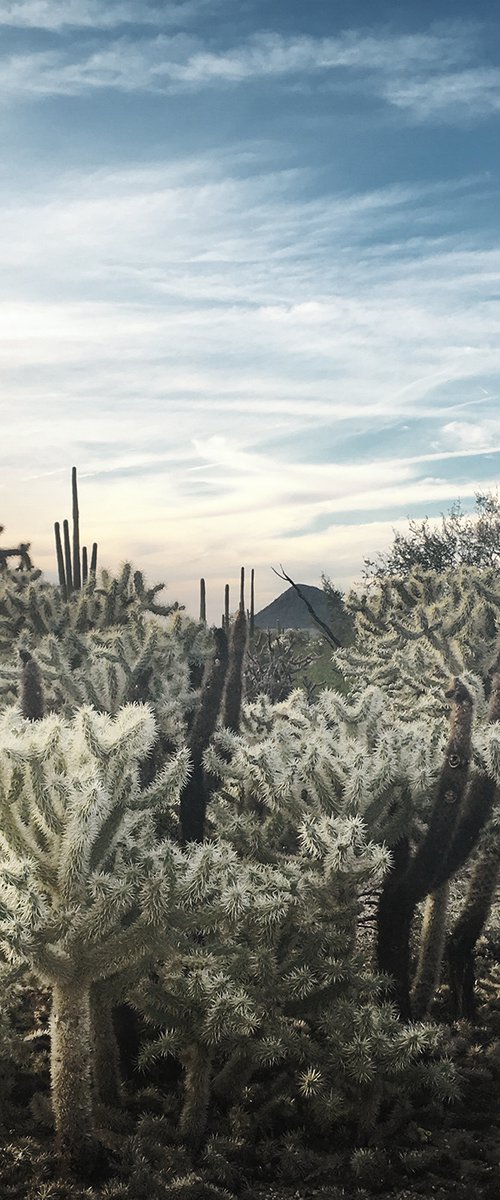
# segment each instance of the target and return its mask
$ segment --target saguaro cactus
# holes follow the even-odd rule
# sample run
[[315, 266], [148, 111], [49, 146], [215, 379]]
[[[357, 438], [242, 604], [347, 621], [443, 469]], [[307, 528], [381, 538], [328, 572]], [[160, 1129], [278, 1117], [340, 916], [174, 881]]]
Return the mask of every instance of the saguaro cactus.
[[59, 582], [64, 599], [68, 599], [73, 591], [79, 591], [88, 582], [89, 574], [95, 578], [97, 567], [97, 543], [93, 542], [90, 563], [89, 567], [88, 560], [88, 551], [86, 546], [80, 547], [80, 524], [78, 490], [77, 473], [77, 467], [72, 467], [72, 539], [70, 539], [69, 522], [64, 519], [63, 526], [63, 541], [61, 540], [60, 523], [55, 521], [54, 527], [58, 576]]
[[201, 577], [200, 582], [200, 622], [206, 625], [206, 588], [205, 579]]

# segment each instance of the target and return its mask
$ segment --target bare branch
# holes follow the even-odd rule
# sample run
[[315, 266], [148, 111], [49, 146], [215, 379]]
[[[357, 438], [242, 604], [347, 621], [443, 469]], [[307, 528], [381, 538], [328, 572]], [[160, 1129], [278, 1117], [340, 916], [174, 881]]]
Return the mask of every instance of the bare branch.
[[331, 645], [335, 648], [341, 648], [342, 644], [327, 624], [321, 620], [310, 603], [306, 598], [300, 588], [284, 570], [283, 565], [280, 563], [281, 573], [274, 568], [271, 569], [277, 576], [290, 584], [304, 604], [316, 624]]

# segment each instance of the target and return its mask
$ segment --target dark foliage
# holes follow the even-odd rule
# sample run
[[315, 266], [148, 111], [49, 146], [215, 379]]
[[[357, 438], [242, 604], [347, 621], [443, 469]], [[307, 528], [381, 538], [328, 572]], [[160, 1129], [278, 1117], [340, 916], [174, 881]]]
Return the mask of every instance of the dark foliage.
[[415, 567], [441, 572], [460, 565], [480, 567], [500, 566], [500, 497], [493, 493], [476, 493], [475, 510], [471, 515], [463, 511], [460, 501], [454, 502], [447, 514], [441, 514], [440, 526], [432, 527], [427, 517], [421, 521], [410, 520], [408, 533], [395, 532], [393, 544], [388, 552], [381, 554], [374, 560], [366, 559], [364, 575], [368, 578], [379, 578], [390, 575], [407, 577]]

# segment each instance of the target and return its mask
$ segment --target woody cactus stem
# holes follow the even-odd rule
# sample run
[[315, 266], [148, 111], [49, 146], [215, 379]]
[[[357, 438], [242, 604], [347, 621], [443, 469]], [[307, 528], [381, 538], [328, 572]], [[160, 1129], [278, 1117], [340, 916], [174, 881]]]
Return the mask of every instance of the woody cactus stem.
[[227, 633], [229, 631], [230, 619], [230, 593], [229, 584], [225, 584], [225, 594], [224, 617], [224, 624]]
[[97, 557], [98, 545], [95, 541], [92, 546], [92, 549], [90, 565], [90, 574], [95, 577], [97, 570]]
[[[471, 778], [457, 824], [446, 855], [437, 873], [435, 883], [437, 887], [461, 868], [478, 842], [481, 832], [491, 813], [496, 793], [496, 784], [492, 776], [483, 771], [475, 770]], [[488, 717], [490, 723], [500, 722], [500, 673], [495, 673], [492, 680]]]
[[63, 599], [67, 599], [67, 588], [64, 561], [63, 549], [59, 522], [55, 522], [54, 526], [56, 549], [56, 554], [58, 573], [59, 582], [63, 596]]
[[83, 545], [82, 550], [82, 585], [86, 583], [88, 579], [88, 556], [87, 547]]
[[76, 986], [58, 984], [53, 987], [51, 1022], [51, 1078], [57, 1152], [72, 1170], [78, 1173], [86, 1173], [93, 1164], [97, 1150], [97, 1144], [92, 1109], [92, 1095], [90, 997], [89, 990], [80, 983]]
[[72, 505], [73, 527], [73, 580], [75, 590], [80, 590], [81, 586], [80, 542], [79, 513], [77, 481], [77, 470], [74, 466], [72, 469]]
[[447, 695], [451, 701], [450, 730], [444, 761], [426, 835], [414, 857], [409, 860], [406, 869], [390, 873], [382, 890], [379, 903], [377, 936], [378, 962], [380, 970], [386, 972], [393, 979], [393, 997], [404, 1020], [411, 1017], [410, 986], [410, 959], [409, 944], [411, 927], [416, 905], [436, 888], [440, 870], [447, 857], [448, 848], [457, 822], [460, 805], [466, 786], [470, 753], [473, 706], [471, 696], [459, 679], [455, 679]]
[[205, 580], [202, 576], [200, 579], [200, 622], [206, 625], [206, 585]]
[[239, 610], [245, 612], [245, 569], [243, 566], [240, 571], [240, 589]]
[[113, 1004], [111, 996], [107, 993], [105, 985], [96, 983], [92, 986], [90, 1001], [93, 1060], [93, 1070], [94, 1092], [97, 1100], [108, 1107], [119, 1107], [122, 1102], [119, 1049], [113, 1021]]
[[239, 732], [243, 686], [243, 672], [247, 640], [247, 623], [244, 607], [240, 607], [233, 624], [231, 634], [229, 662], [224, 699], [223, 723], [229, 729], [235, 732]]
[[377, 922], [377, 954], [379, 967], [391, 977], [392, 981], [391, 989], [392, 997], [403, 1017], [408, 1020], [410, 1013], [410, 937], [413, 907], [401, 903], [403, 884], [410, 860], [410, 851], [408, 838], [404, 837], [392, 849], [393, 865], [385, 880], [379, 899]]
[[475, 1020], [477, 1013], [477, 1005], [475, 991], [475, 972], [474, 953], [476, 944], [486, 923], [494, 899], [499, 872], [500, 835], [497, 830], [490, 830], [472, 873], [464, 906], [459, 918], [448, 940], [447, 949], [449, 980], [453, 1004], [454, 1017]]
[[189, 1145], [192, 1150], [198, 1150], [204, 1137], [207, 1120], [211, 1088], [212, 1059], [207, 1050], [199, 1045], [194, 1044], [184, 1053], [184, 1100], [180, 1117], [179, 1127], [182, 1138]]
[[63, 522], [64, 546], [65, 567], [67, 595], [69, 596], [73, 589], [73, 575], [71, 555], [71, 550], [69, 530], [69, 523], [66, 518]]
[[215, 728], [221, 705], [228, 666], [228, 643], [225, 629], [214, 630], [214, 653], [211, 661], [206, 665], [200, 698], [189, 738], [189, 747], [193, 764], [192, 773], [182, 792], [180, 802], [180, 816], [181, 836], [184, 844], [191, 841], [200, 842], [204, 839], [206, 809], [209, 796], [209, 791], [202, 764], [203, 753], [207, 748]]
[[23, 665], [21, 683], [21, 709], [23, 717], [28, 720], [41, 720], [45, 714], [45, 703], [41, 673], [38, 664], [27, 650], [21, 650], [20, 655]]
[[412, 990], [412, 1014], [415, 1019], [422, 1020], [426, 1018], [430, 1011], [435, 992], [440, 980], [446, 933], [446, 921], [449, 893], [449, 883], [446, 882], [429, 896], [426, 902], [420, 938], [418, 965]]

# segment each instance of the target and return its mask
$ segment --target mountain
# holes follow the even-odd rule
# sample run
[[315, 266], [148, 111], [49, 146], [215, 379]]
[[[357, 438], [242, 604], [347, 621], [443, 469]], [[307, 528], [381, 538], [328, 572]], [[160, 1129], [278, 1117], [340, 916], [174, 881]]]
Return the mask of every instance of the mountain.
[[[290, 587], [262, 610], [255, 615], [255, 626], [260, 629], [300, 629], [318, 632], [318, 629], [306, 606], [294, 588]], [[300, 589], [320, 619], [325, 622], [342, 641], [349, 628], [349, 621], [340, 598], [336, 606], [329, 600], [321, 588], [305, 584], [299, 584]]]

